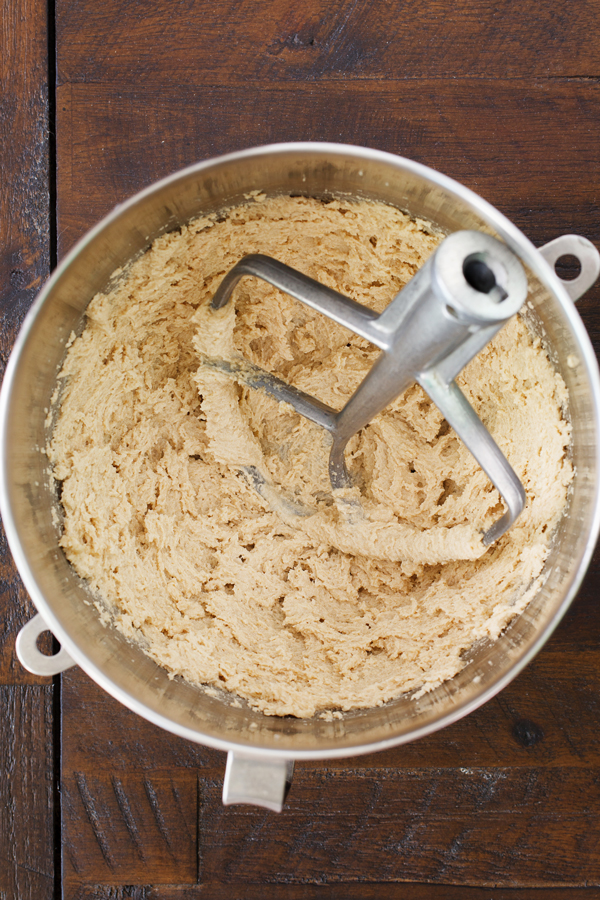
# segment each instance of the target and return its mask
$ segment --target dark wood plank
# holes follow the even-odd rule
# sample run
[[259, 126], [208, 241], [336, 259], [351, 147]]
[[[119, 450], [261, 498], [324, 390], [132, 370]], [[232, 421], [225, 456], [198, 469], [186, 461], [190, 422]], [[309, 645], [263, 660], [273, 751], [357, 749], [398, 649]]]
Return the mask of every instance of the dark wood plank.
[[[0, 56], [0, 249], [0, 377], [4, 372], [7, 359], [26, 311], [49, 270], [49, 219], [47, 55], [46, 8], [45, 0], [23, 0], [18, 4], [5, 0], [1, 3], [2, 49]], [[50, 900], [54, 893], [52, 707], [53, 688], [48, 681], [26, 673], [15, 658], [14, 643], [17, 632], [34, 611], [19, 578], [2, 531], [0, 535], [0, 781], [0, 894], [4, 900]]]
[[450, 9], [445, 0], [406, 0], [306, 0], [302, 5], [285, 0], [267, 0], [258, 5], [252, 0], [211, 3], [188, 0], [174, 4], [163, 2], [141, 4], [135, 0], [113, 0], [100, 4], [87, 0], [76, 3], [58, 3], [58, 43], [67, 50], [59, 58], [59, 81], [110, 82], [117, 85], [140, 83], [191, 85], [206, 81], [208, 71], [216, 84], [240, 84], [249, 79], [301, 81], [466, 76], [507, 77], [588, 76], [597, 73], [597, 44], [599, 33], [600, 3], [596, 0], [584, 0], [566, 7], [526, 0], [516, 5], [508, 0], [457, 0]]
[[245, 806], [223, 808], [220, 803], [221, 782], [204, 779], [200, 784], [205, 812], [201, 811], [201, 846], [205, 862], [203, 882], [296, 884], [338, 882], [412, 882], [418, 874], [418, 881], [479, 886], [533, 887], [600, 886], [600, 806], [599, 769], [498, 769], [392, 769], [384, 772], [360, 768], [345, 771], [325, 770], [298, 773], [289, 796], [285, 817]]
[[197, 833], [198, 801], [197, 779], [206, 768], [214, 777], [223, 776], [225, 755], [169, 734], [132, 713], [99, 688], [80, 670], [75, 667], [62, 676], [63, 750], [62, 756], [63, 876], [67, 898], [77, 892], [79, 884], [86, 883], [118, 885], [136, 883], [163, 883], [196, 884], [198, 877], [198, 856]]
[[[49, 272], [49, 210], [46, 12], [45, 0], [25, 0], [18, 4], [2, 0], [2, 52], [0, 56], [0, 146], [2, 150], [0, 154], [0, 373], [1, 377], [21, 323], [37, 291]], [[27, 684], [48, 682], [26, 672], [17, 661], [14, 652], [14, 640], [19, 629], [35, 612], [24, 590], [2, 532], [0, 536], [0, 603], [3, 613], [0, 622], [0, 684]]]
[[579, 231], [593, 240], [600, 240], [600, 210], [598, 206], [597, 149], [600, 144], [600, 82], [575, 80], [552, 82], [440, 79], [367, 83], [357, 80], [346, 84], [300, 83], [293, 86], [273, 82], [249, 93], [248, 85], [222, 87], [208, 81], [202, 86], [133, 87], [98, 84], [63, 85], [58, 92], [58, 121], [60, 252], [64, 253], [93, 223], [123, 199], [154, 180], [199, 159], [258, 144], [295, 140], [327, 140], [372, 146], [406, 156], [441, 170], [478, 192], [509, 216], [533, 240], [541, 244], [564, 232]]
[[2, 315], [0, 331], [0, 362], [3, 369], [23, 317], [49, 269], [48, 107], [47, 84], [46, 5], [42, 0], [23, 0], [18, 4], [2, 0], [2, 53], [0, 57], [0, 143], [2, 150], [0, 162], [0, 307]]
[[102, 885], [83, 884], [71, 900], [600, 900], [600, 890], [594, 888], [522, 889], [484, 888], [460, 886], [424, 884], [369, 884], [361, 882], [356, 884], [292, 885], [235, 885], [159, 886], [128, 886], [120, 889], [108, 888]]
[[[432, 882], [459, 879], [461, 873], [474, 884], [493, 868], [493, 883], [543, 885], [600, 883], [594, 821], [600, 811], [595, 781], [600, 777], [599, 721], [600, 671], [597, 652], [554, 653], [550, 646], [502, 694], [461, 722], [416, 743], [360, 758], [298, 764], [289, 801], [281, 818], [243, 807], [223, 810], [220, 804], [225, 755], [182, 741], [140, 719], [117, 703], [76, 669], [64, 676], [63, 693], [64, 728], [63, 778], [65, 849], [77, 862], [70, 865], [69, 884], [90, 883], [123, 884], [124, 873], [138, 872], [145, 857], [154, 861], [157, 882], [170, 880], [170, 864], [155, 851], [156, 830], [149, 815], [145, 780], [157, 778], [152, 769], [167, 765], [174, 778], [185, 778], [196, 771], [204, 803], [200, 815], [203, 880], [260, 881], [263, 865], [267, 882], [285, 871], [291, 880], [318, 880], [319, 872], [343, 871], [345, 880], [410, 880], [412, 872]], [[184, 819], [173, 818], [174, 845], [189, 840]], [[306, 857], [297, 879], [297, 835], [306, 836]], [[239, 845], [245, 841], [253, 848], [245, 863], [240, 862]], [[466, 835], [459, 852], [454, 853], [458, 824]], [[360, 822], [367, 822], [361, 834], [362, 856], [356, 844]], [[400, 849], [402, 837], [418, 827], [419, 831]], [[387, 847], [390, 852], [387, 875], [381, 853]], [[510, 877], [500, 872], [505, 860], [510, 860]], [[320, 846], [328, 846], [330, 856], [318, 855]], [[549, 846], [554, 868], [547, 869]], [[276, 867], [269, 875], [268, 860]]]
[[4, 900], [52, 900], [54, 889], [52, 814], [53, 810], [52, 751], [52, 687], [19, 686], [0, 686], [0, 707], [2, 718], [0, 729], [0, 897]]
[[162, 883], [195, 884], [198, 879], [197, 816], [198, 797], [196, 772], [192, 769], [165, 771], [101, 774], [78, 772], [62, 777], [63, 815], [70, 824], [63, 836], [63, 883], [68, 897], [72, 886], [88, 881], [114, 885], [149, 882]]

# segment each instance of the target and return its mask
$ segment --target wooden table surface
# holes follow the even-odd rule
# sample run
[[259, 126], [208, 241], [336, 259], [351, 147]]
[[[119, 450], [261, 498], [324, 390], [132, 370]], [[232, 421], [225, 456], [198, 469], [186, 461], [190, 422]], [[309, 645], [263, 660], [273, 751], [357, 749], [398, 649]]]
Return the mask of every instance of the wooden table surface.
[[[184, 165], [230, 150], [282, 140], [327, 140], [366, 145], [408, 156], [456, 178], [491, 201], [539, 245], [565, 232], [581, 233], [600, 245], [600, 0], [573, 3], [491, 0], [144, 0], [1, 0], [0, 195], [0, 359], [4, 366], [24, 314], [53, 265], [98, 218], [139, 188]], [[33, 612], [2, 537], [2, 611], [0, 629], [0, 899], [134, 900], [317, 900], [563, 900], [600, 899], [600, 558], [597, 554], [578, 597], [546, 648], [508, 688], [472, 716], [420, 742], [367, 757], [299, 765], [284, 813], [220, 805], [225, 755], [169, 736], [121, 707], [76, 668], [54, 681], [26, 674], [14, 657], [15, 634]], [[578, 305], [592, 338], [599, 347], [598, 285]]]

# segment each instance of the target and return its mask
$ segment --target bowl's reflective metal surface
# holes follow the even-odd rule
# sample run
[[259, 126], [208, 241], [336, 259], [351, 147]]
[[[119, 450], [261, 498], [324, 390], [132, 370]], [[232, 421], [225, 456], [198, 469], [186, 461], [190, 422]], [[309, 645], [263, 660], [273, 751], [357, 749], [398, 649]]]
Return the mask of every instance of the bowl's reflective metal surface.
[[[41, 292], [25, 322], [8, 366], [0, 402], [2, 465], [0, 485], [2, 512], [10, 546], [26, 587], [41, 615], [20, 638], [20, 658], [36, 668], [35, 630], [48, 626], [64, 647], [61, 659], [52, 659], [53, 672], [76, 662], [101, 686], [135, 712], [177, 735], [244, 756], [245, 773], [260, 770], [261, 796], [253, 799], [277, 809], [290, 773], [286, 758], [324, 758], [370, 752], [414, 739], [457, 720], [489, 699], [510, 681], [542, 646], [574, 597], [591, 556], [599, 527], [599, 447], [600, 391], [596, 357], [572, 300], [549, 264], [561, 254], [574, 251], [582, 263], [582, 275], [567, 287], [576, 299], [597, 276], [597, 255], [590, 243], [574, 237], [561, 238], [540, 253], [505, 217], [472, 192], [427, 168], [392, 155], [350, 146], [310, 143], [279, 145], [233, 154], [188, 168], [145, 190], [111, 213], [76, 246]], [[154, 238], [201, 214], [243, 201], [245, 194], [256, 189], [269, 193], [337, 194], [383, 200], [448, 230], [472, 229], [485, 231], [505, 241], [525, 263], [530, 283], [527, 315], [547, 342], [553, 361], [569, 388], [575, 474], [568, 513], [563, 520], [546, 565], [544, 584], [528, 607], [496, 642], [476, 647], [462, 672], [421, 699], [400, 698], [381, 707], [348, 713], [332, 721], [266, 717], [247, 708], [229, 707], [226, 695], [213, 696], [178, 679], [171, 680], [142, 650], [126, 642], [114, 628], [102, 624], [98, 612], [58, 546], [59, 533], [51, 515], [56, 498], [43, 449], [47, 440], [46, 416], [69, 335], [82, 327], [86, 306], [95, 293], [105, 288], [113, 272], [148, 247]], [[227, 776], [228, 800], [253, 797], [231, 757]]]

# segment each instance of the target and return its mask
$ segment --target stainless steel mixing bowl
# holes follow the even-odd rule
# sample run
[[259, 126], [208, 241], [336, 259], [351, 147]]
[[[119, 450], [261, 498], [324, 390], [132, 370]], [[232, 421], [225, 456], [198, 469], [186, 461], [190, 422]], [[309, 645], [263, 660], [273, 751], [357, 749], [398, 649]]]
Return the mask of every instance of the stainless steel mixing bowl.
[[[468, 189], [426, 167], [386, 153], [344, 145], [299, 143], [270, 146], [232, 154], [192, 166], [146, 189], [110, 213], [70, 252], [41, 292], [26, 319], [9, 362], [0, 399], [1, 457], [0, 505], [9, 543], [26, 587], [39, 612], [17, 637], [19, 659], [31, 670], [49, 675], [77, 663], [102, 687], [136, 713], [175, 734], [229, 752], [225, 789], [225, 802], [243, 801], [280, 808], [293, 759], [330, 758], [370, 752], [419, 738], [462, 717], [492, 697], [512, 679], [542, 646], [572, 601], [591, 557], [599, 526], [599, 377], [595, 354], [573, 302], [598, 275], [598, 254], [586, 239], [566, 235], [539, 251], [504, 216]], [[113, 627], [103, 624], [82, 583], [58, 546], [59, 532], [51, 512], [57, 501], [43, 449], [48, 438], [46, 418], [70, 333], [81, 329], [88, 301], [106, 286], [112, 273], [147, 248], [156, 237], [198, 216], [243, 201], [245, 194], [256, 189], [269, 193], [333, 194], [384, 201], [447, 230], [480, 229], [505, 241], [523, 260], [531, 283], [526, 315], [544, 338], [553, 361], [568, 386], [575, 476], [568, 506], [545, 567], [545, 582], [527, 608], [496, 642], [477, 645], [462, 672], [419, 700], [403, 697], [378, 708], [350, 712], [333, 721], [267, 717], [250, 709], [230, 707], [224, 696], [212, 696], [178, 678], [172, 679], [136, 646], [127, 642]], [[583, 272], [574, 282], [560, 282], [551, 264], [565, 252], [579, 256]], [[35, 647], [38, 633], [50, 628], [63, 648], [57, 656], [45, 657]]]

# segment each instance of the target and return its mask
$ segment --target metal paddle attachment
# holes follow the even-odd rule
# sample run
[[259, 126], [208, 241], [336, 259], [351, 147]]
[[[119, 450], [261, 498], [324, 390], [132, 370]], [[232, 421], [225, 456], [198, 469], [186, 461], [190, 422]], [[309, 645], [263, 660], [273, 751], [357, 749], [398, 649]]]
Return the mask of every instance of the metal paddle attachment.
[[224, 307], [241, 277], [249, 275], [260, 278], [376, 345], [382, 352], [346, 405], [339, 412], [245, 360], [242, 367], [230, 361], [207, 359], [207, 363], [293, 407], [300, 414], [329, 431], [333, 436], [328, 469], [333, 490], [351, 487], [344, 454], [348, 440], [415, 381], [420, 384], [497, 488], [506, 506], [506, 513], [483, 535], [484, 546], [495, 541], [508, 530], [524, 507], [526, 495], [517, 475], [457, 385], [454, 378], [520, 308], [527, 295], [527, 280], [521, 263], [506, 245], [486, 234], [474, 231], [459, 231], [445, 238], [422, 268], [379, 314], [268, 256], [250, 255], [239, 261], [223, 279], [211, 303], [213, 310]]

